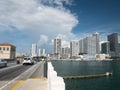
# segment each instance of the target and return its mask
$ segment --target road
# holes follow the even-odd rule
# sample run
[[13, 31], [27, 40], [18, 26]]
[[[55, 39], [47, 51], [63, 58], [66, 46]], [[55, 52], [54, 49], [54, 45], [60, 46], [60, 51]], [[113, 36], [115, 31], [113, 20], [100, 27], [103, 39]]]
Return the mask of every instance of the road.
[[38, 64], [32, 65], [26, 65], [24, 66], [21, 64], [16, 65], [18, 64], [11, 64], [9, 65], [8, 63], [8, 67], [4, 68], [0, 68], [0, 90], [10, 90], [10, 87], [16, 82], [20, 80], [25, 80], [29, 78], [40, 78], [44, 77], [44, 67], [45, 61], [41, 61], [41, 62], [36, 63]]

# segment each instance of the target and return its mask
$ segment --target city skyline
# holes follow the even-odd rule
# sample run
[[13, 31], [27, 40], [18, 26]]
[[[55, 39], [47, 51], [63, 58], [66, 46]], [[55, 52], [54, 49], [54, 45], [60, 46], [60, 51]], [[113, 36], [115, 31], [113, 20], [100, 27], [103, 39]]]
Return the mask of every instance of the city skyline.
[[80, 39], [90, 35], [93, 33], [98, 32], [100, 35], [100, 41], [106, 41], [107, 39], [107, 35], [112, 34], [110, 33], [117, 32], [119, 36], [120, 24], [120, 15], [119, 10], [120, 12], [119, 0], [90, 0], [92, 1], [84, 0], [31, 0], [31, 2], [28, 0], [23, 0], [20, 2], [17, 0], [9, 0], [9, 2], [4, 0], [1, 0], [0, 3], [0, 37], [1, 37], [0, 41], [1, 43], [8, 42], [14, 44], [17, 48], [17, 52], [28, 52], [31, 47], [32, 43], [37, 43], [39, 49], [40, 48], [45, 48], [47, 53], [48, 52], [52, 53], [53, 43], [52, 45], [53, 39], [53, 38], [58, 37], [59, 37], [64, 40], [62, 46], [67, 46], [71, 40], [80, 40]]
[[[53, 57], [53, 59], [69, 59], [67, 58], [72, 59], [78, 59], [84, 56], [86, 58], [90, 58], [88, 59], [92, 58], [101, 60], [106, 57], [106, 58], [113, 57], [119, 57], [120, 53], [120, 43], [118, 41], [118, 33], [112, 33], [106, 36], [107, 37], [107, 41], [105, 42], [100, 43], [99, 40], [99, 33], [95, 32], [97, 33], [93, 33], [92, 35], [86, 36], [86, 37], [79, 40], [71, 40], [69, 43], [69, 47], [67, 47], [61, 46], [63, 40], [59, 38], [55, 38], [54, 41], [54, 46], [53, 44], [54, 50], [54, 54], [53, 52], [51, 57]], [[69, 48], [69, 53], [65, 52], [67, 49], [67, 52]]]

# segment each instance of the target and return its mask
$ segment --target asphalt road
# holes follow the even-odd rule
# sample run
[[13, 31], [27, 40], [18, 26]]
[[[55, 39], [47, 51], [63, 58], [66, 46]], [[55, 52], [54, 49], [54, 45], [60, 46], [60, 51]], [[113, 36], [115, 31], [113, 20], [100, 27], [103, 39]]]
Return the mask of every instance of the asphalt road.
[[23, 65], [12, 68], [4, 70], [0, 72], [0, 81], [7, 81], [11, 80], [19, 75], [25, 71], [29, 68], [31, 67], [29, 66], [21, 66]]
[[15, 64], [10, 64], [8, 67], [0, 69], [0, 90], [9, 90], [9, 87], [16, 82], [20, 80], [25, 80], [29, 78], [40, 78], [44, 77], [44, 67], [45, 61], [41, 61], [41, 62], [36, 63], [38, 64], [32, 65], [27, 65], [23, 66], [22, 64], [17, 65]]

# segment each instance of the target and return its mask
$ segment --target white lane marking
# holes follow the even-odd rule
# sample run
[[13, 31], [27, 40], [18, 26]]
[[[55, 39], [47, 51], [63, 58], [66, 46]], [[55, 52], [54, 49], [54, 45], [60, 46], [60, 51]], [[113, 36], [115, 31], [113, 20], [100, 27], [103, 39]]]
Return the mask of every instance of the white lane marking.
[[[12, 80], [5, 84], [4, 86], [0, 87], [0, 90], [4, 89], [6, 87], [12, 83], [16, 81], [18, 80], [16, 79], [18, 79], [23, 75], [26, 73], [28, 73], [30, 70], [32, 76], [32, 74], [31, 69], [34, 73], [35, 68], [33, 71], [33, 68], [37, 67], [38, 67], [40, 63], [39, 63], [30, 68], [26, 71]], [[38, 68], [36, 68], [36, 69], [37, 69]]]

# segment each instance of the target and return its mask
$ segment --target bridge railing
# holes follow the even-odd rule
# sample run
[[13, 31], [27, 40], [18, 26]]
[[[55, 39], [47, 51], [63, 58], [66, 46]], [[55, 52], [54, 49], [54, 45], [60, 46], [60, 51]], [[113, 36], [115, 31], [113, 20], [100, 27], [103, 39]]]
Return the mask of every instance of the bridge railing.
[[65, 84], [63, 78], [59, 76], [57, 76], [57, 72], [55, 71], [53, 66], [52, 66], [51, 62], [48, 62], [48, 84], [49, 90], [65, 90]]

